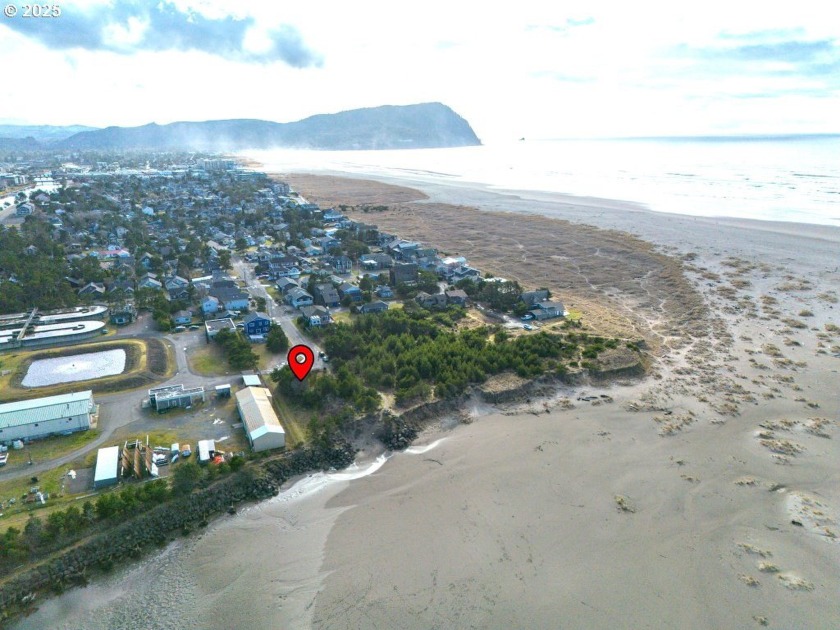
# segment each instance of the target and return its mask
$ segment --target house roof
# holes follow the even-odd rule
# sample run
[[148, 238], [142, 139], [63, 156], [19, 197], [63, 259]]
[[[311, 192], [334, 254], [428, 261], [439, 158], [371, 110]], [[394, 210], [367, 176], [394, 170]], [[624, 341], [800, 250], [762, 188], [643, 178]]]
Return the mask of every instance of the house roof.
[[456, 298], [467, 299], [468, 296], [464, 290], [458, 289], [448, 290], [445, 292], [446, 296], [452, 298]]
[[244, 324], [250, 323], [259, 319], [270, 321], [270, 319], [268, 315], [264, 313], [256, 311], [252, 311], [247, 314], [243, 319]]
[[306, 291], [300, 287], [296, 287], [290, 291], [288, 295], [291, 299], [295, 299], [299, 298], [306, 297], [312, 298], [312, 296]]
[[385, 302], [381, 301], [374, 301], [360, 306], [360, 311], [365, 312], [379, 310], [385, 310], [389, 309], [389, 305]]
[[215, 287], [210, 290], [210, 295], [217, 297], [220, 300], [224, 302], [236, 300], [247, 300], [249, 295], [236, 288], [223, 287], [217, 288]]
[[320, 305], [315, 305], [311, 306], [305, 306], [301, 308], [301, 313], [306, 317], [319, 316], [323, 317], [329, 313], [326, 308]]

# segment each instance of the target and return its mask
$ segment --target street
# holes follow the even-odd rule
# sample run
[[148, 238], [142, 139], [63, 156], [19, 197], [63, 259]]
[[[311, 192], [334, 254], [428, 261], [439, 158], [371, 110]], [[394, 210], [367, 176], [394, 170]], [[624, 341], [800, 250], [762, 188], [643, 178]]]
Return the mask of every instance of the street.
[[281, 326], [289, 341], [290, 347], [301, 344], [309, 346], [315, 354], [314, 370], [321, 369], [326, 369], [326, 365], [318, 356], [322, 349], [312, 340], [304, 336], [293, 321], [300, 315], [297, 311], [288, 313], [285, 306], [276, 304], [273, 298], [255, 275], [251, 265], [235, 255], [232, 259], [232, 264], [238, 275], [246, 284], [248, 292], [255, 298], [260, 297], [266, 299], [266, 314], [277, 324]]

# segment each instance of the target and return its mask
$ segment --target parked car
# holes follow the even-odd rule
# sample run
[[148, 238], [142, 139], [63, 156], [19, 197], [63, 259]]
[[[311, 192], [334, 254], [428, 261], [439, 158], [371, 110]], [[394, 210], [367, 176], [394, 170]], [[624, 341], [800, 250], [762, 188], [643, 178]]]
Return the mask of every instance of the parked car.
[[189, 326], [189, 330], [198, 330], [202, 327], [201, 326], [194, 324]]
[[529, 331], [533, 330], [533, 326], [529, 324], [524, 324], [523, 327], [523, 329]]
[[178, 333], [186, 331], [186, 327], [182, 325], [181, 325], [174, 327], [174, 332]]
[[528, 321], [534, 319], [534, 315], [530, 313], [527, 313], [520, 318], [523, 321]]

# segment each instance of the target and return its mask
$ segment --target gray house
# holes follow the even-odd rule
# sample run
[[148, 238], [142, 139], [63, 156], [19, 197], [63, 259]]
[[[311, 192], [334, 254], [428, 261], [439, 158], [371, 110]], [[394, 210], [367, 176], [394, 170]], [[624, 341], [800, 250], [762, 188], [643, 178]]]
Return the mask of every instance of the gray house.
[[564, 307], [562, 303], [556, 302], [544, 301], [536, 304], [530, 312], [533, 315], [535, 320], [543, 320], [561, 317], [564, 315]]
[[389, 306], [386, 302], [380, 301], [376, 301], [364, 304], [359, 307], [359, 312], [363, 314], [378, 313], [388, 310]]
[[303, 289], [298, 287], [288, 292], [285, 298], [288, 304], [294, 308], [300, 308], [304, 306], [309, 306], [313, 305], [313, 296]]
[[330, 307], [336, 307], [340, 305], [341, 299], [338, 292], [332, 284], [326, 283], [319, 284], [314, 287], [314, 302], [323, 306]]

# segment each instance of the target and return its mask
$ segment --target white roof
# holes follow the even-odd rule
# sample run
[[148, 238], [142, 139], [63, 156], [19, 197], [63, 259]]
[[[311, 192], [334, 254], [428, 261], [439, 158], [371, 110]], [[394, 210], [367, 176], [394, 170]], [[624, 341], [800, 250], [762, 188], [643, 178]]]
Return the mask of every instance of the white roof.
[[95, 471], [94, 482], [113, 479], [118, 475], [118, 466], [120, 450], [119, 446], [112, 447], [103, 448], [98, 451]]
[[0, 404], [0, 428], [19, 426], [85, 414], [90, 412], [93, 405], [92, 389], [79, 392]]
[[249, 387], [236, 392], [237, 405], [245, 428], [252, 440], [260, 437], [268, 433], [285, 433], [271, 403], [269, 389], [262, 387]]
[[262, 384], [259, 375], [243, 375], [242, 377], [245, 385], [249, 387], [260, 387]]

